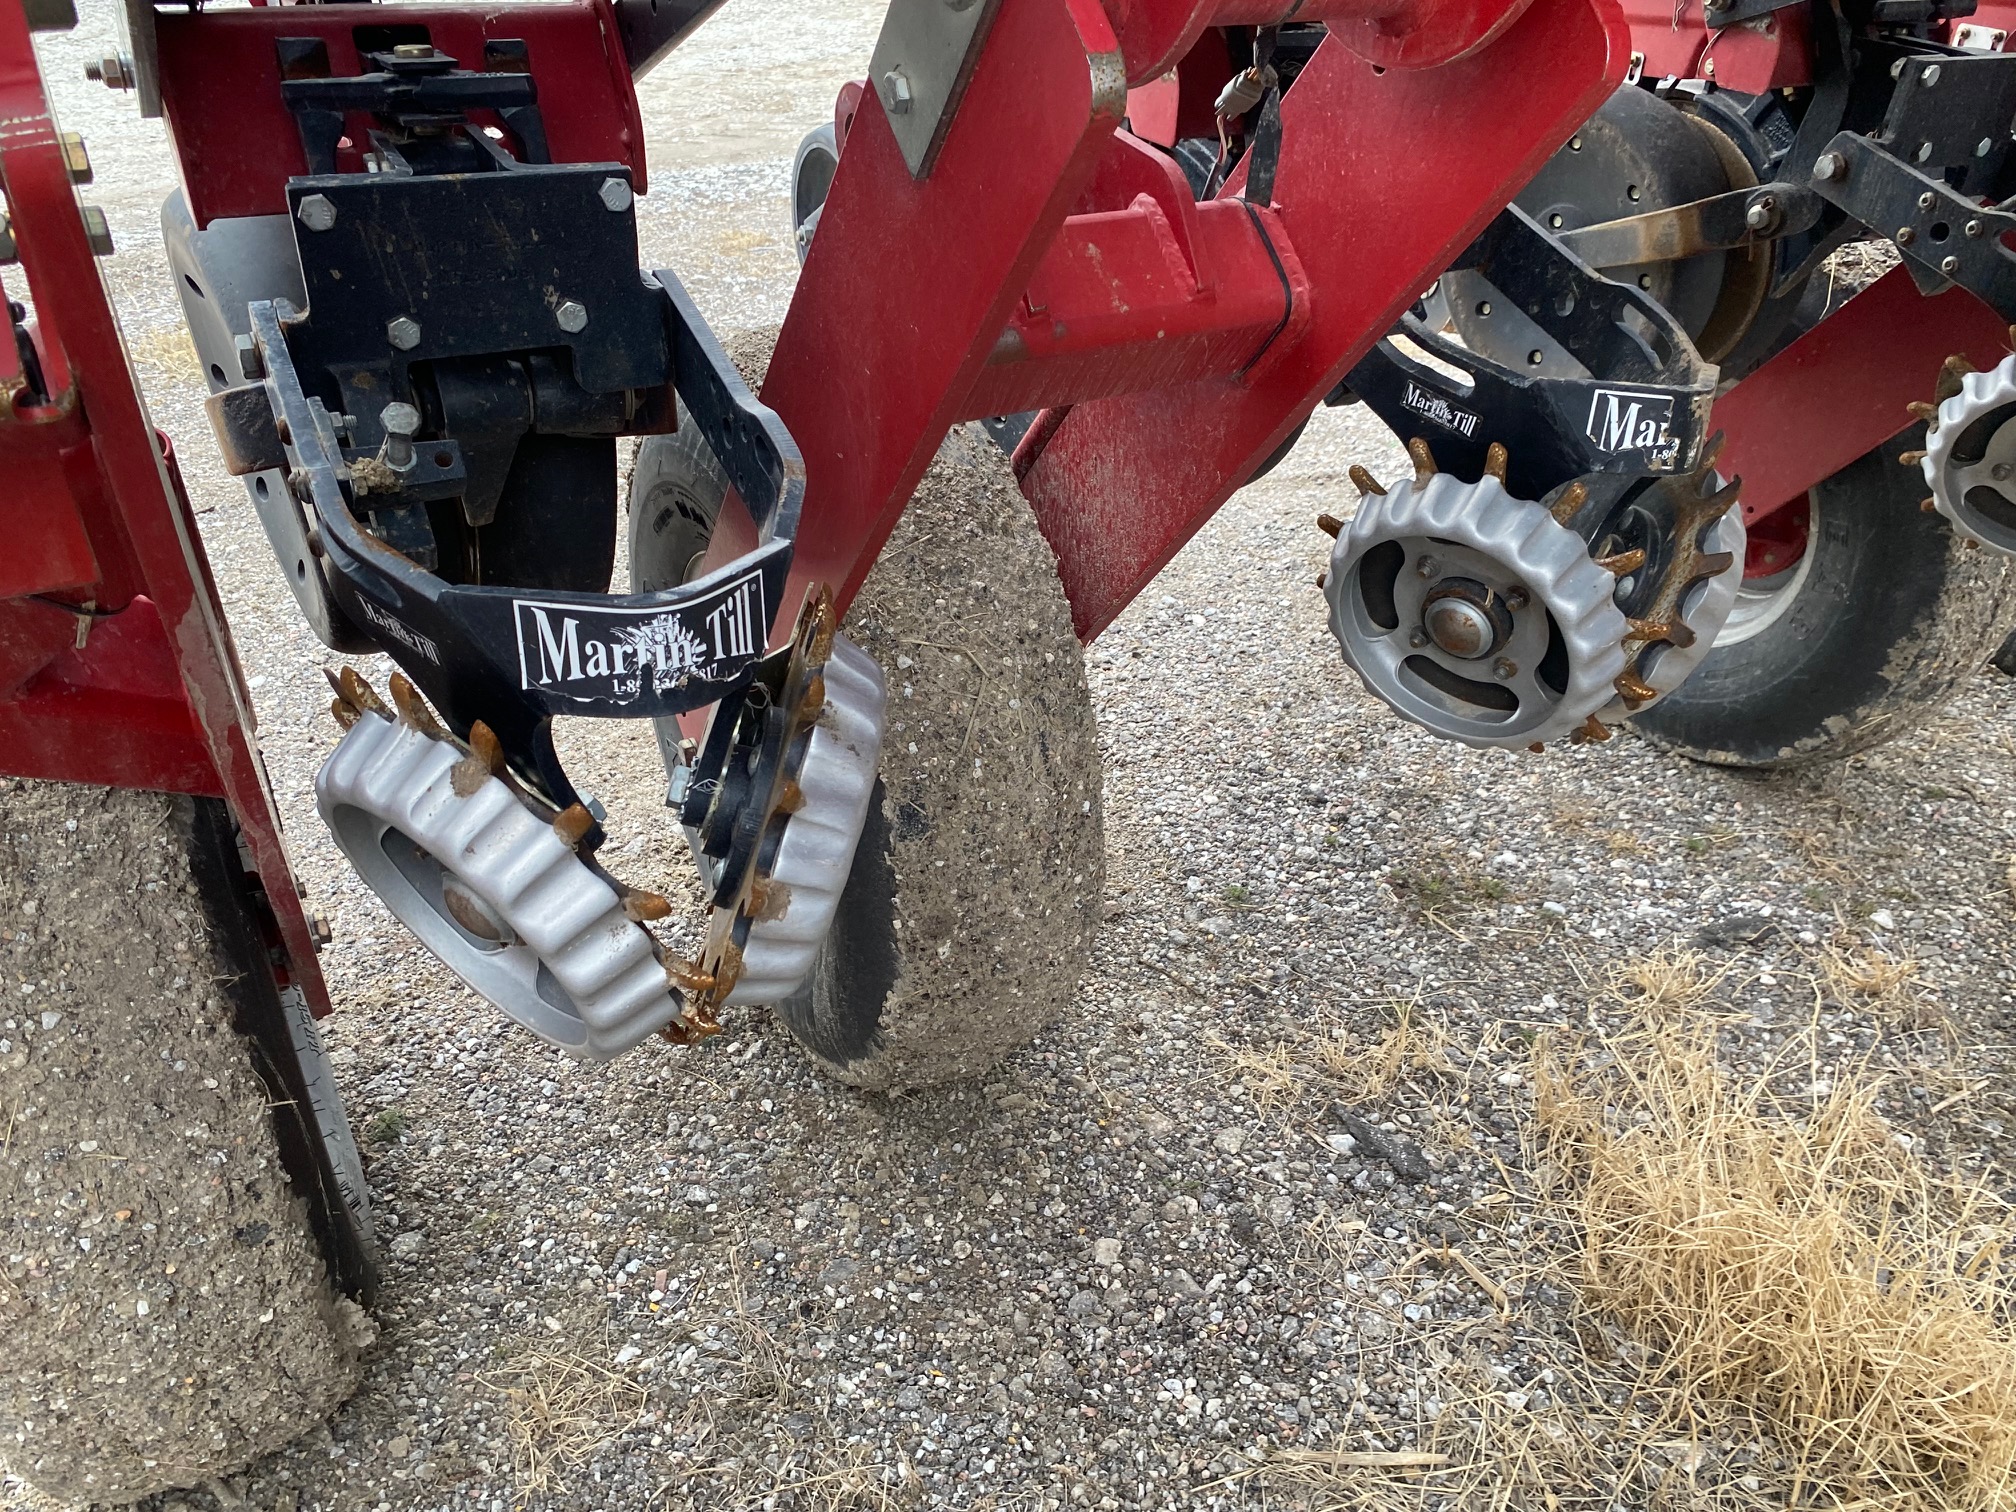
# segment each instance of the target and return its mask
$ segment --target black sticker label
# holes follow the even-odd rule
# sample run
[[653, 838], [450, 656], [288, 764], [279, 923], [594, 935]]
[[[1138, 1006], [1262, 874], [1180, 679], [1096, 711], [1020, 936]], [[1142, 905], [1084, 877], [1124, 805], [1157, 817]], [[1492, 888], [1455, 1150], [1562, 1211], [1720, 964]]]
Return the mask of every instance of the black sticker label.
[[1443, 395], [1408, 379], [1405, 383], [1402, 395], [1403, 406], [1427, 420], [1467, 439], [1474, 439], [1479, 423], [1479, 417], [1476, 413], [1459, 408]]
[[523, 690], [588, 702], [624, 704], [647, 692], [665, 693], [694, 682], [731, 682], [764, 652], [768, 623], [761, 571], [753, 571], [696, 600], [667, 610], [592, 606], [527, 599], [513, 600]]

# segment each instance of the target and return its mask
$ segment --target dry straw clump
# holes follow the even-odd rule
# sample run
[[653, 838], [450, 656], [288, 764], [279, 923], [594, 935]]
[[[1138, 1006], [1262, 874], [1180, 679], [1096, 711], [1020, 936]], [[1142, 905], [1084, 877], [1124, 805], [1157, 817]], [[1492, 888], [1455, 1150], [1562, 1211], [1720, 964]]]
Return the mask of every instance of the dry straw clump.
[[1917, 1512], [2003, 1512], [2016, 1507], [2016, 1294], [2010, 1279], [2008, 1210], [1980, 1190], [1938, 1185], [1875, 1110], [1876, 1082], [1845, 1071], [1816, 1102], [1788, 1108], [1767, 1091], [1765, 1078], [1740, 1086], [1717, 1061], [1715, 1030], [1698, 1020], [1646, 1027], [1621, 1037], [1545, 1041], [1536, 1051], [1537, 1120], [1546, 1152], [1566, 1179], [1568, 1214], [1582, 1234], [1579, 1283], [1584, 1302], [1648, 1350], [1648, 1381], [1702, 1407], [1750, 1413], [1787, 1459], [1786, 1497], [1794, 1505], [1878, 1505]]
[[600, 1449], [637, 1424], [645, 1407], [646, 1388], [632, 1378], [573, 1353], [533, 1347], [478, 1380], [504, 1397], [508, 1408], [507, 1426], [522, 1499], [565, 1490], [564, 1473], [580, 1468]]

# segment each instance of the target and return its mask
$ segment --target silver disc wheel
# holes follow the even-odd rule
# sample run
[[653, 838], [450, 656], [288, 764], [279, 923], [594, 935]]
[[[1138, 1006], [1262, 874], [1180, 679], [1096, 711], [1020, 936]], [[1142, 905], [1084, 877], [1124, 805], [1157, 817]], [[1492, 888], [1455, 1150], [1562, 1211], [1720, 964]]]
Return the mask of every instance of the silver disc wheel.
[[[887, 730], [872, 799], [832, 927], [804, 985], [773, 1008], [822, 1067], [844, 1082], [885, 1091], [977, 1076], [1067, 1010], [1092, 942], [1104, 885], [1098, 738], [1082, 658], [1054, 560], [1004, 456], [974, 425], [949, 436], [848, 613], [842, 630], [879, 664], [888, 682]], [[630, 536], [633, 586], [646, 591], [681, 581], [705, 541], [728, 484], [691, 427], [642, 444], [632, 478]], [[773, 336], [728, 344], [752, 385], [758, 384]], [[669, 719], [659, 737], [675, 763], [679, 731]]]

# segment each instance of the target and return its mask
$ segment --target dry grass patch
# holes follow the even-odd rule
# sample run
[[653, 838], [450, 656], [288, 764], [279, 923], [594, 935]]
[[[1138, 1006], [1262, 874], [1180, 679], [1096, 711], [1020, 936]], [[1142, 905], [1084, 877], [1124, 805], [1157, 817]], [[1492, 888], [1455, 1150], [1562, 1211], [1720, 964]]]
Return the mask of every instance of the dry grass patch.
[[1830, 994], [1843, 1003], [1863, 1003], [1877, 1006], [1892, 1005], [1905, 998], [1920, 979], [1920, 965], [1914, 958], [1893, 956], [1878, 950], [1852, 945], [1845, 948], [1831, 946], [1822, 955], [1820, 961], [1823, 979]]
[[522, 1499], [567, 1490], [564, 1476], [586, 1464], [598, 1451], [638, 1423], [646, 1404], [647, 1388], [626, 1375], [573, 1353], [533, 1346], [490, 1373], [478, 1377], [479, 1383], [503, 1396], [507, 1409], [507, 1431]]
[[1670, 947], [1611, 968], [1612, 993], [1629, 1005], [1654, 1014], [1693, 1009], [1702, 1002], [1729, 972], [1728, 966], [1711, 970], [1707, 958], [1698, 952]]
[[1844, 1070], [1816, 1107], [1783, 1107], [1761, 1086], [1739, 1087], [1717, 1062], [1713, 1027], [1699, 1022], [1651, 1027], [1614, 1039], [1569, 1038], [1543, 1043], [1536, 1054], [1537, 1118], [1546, 1153], [1569, 1181], [1562, 1201], [1582, 1234], [1579, 1283], [1584, 1303], [1647, 1349], [1647, 1385], [1676, 1392], [1680, 1410], [1750, 1414], [1782, 1449], [1784, 1493], [1796, 1505], [1879, 1505], [1911, 1512], [2004, 1512], [2016, 1506], [2016, 1302], [2006, 1257], [2015, 1234], [2008, 1209], [1981, 1190], [1937, 1185], [1875, 1110], [1876, 1083]]

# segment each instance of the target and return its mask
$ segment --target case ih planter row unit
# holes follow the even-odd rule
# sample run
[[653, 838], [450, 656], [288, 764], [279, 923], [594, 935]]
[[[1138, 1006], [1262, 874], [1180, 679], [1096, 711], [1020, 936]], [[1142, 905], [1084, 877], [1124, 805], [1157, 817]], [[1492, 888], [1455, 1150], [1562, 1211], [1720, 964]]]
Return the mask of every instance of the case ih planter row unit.
[[[303, 615], [331, 649], [386, 652], [399, 668], [381, 694], [346, 670], [331, 709], [347, 731], [317, 780], [320, 811], [365, 881], [464, 980], [541, 1038], [591, 1056], [710, 1033], [733, 1004], [771, 1003], [837, 1075], [880, 1086], [974, 1069], [895, 1005], [940, 943], [900, 869], [953, 853], [960, 824], [897, 792], [881, 668], [840, 627], [953, 428], [982, 420], [1056, 560], [1029, 600], [1058, 595], [1081, 642], [1097, 636], [1232, 493], [1285, 456], [1318, 405], [1365, 403], [1410, 447], [1412, 476], [1358, 482], [1321, 585], [1346, 663], [1403, 717], [1474, 747], [1601, 741], [1626, 718], [1692, 756], [1761, 767], [1839, 755], [1907, 728], [1993, 643], [2016, 526], [2016, 263], [2013, 7], [1944, 0], [1709, 0], [1708, 8], [1607, 0], [892, 0], [873, 58], [798, 153], [790, 210], [804, 267], [765, 378], [750, 391], [671, 271], [639, 268], [634, 200], [648, 188], [634, 81], [707, 16], [709, 0], [275, 4], [228, 10], [128, 0], [130, 51], [93, 69], [165, 122], [183, 171], [163, 225], [223, 456], [245, 485]], [[329, 1005], [259, 762], [249, 705], [168, 445], [149, 427], [96, 272], [83, 151], [50, 121], [28, 31], [70, 25], [67, 0], [0, 0], [0, 157], [14, 341], [1, 344], [0, 773], [191, 795], [221, 863], [200, 869], [205, 917], [249, 944], [234, 1014], [282, 1108], [280, 1145], [340, 1284], [361, 1295], [371, 1280], [356, 1159], [307, 1022]], [[669, 904], [600, 865], [601, 823], [554, 753], [554, 715], [657, 720], [675, 809], [712, 899], [704, 949], [685, 958], [652, 933]], [[961, 861], [969, 894], [1082, 932], [1099, 893], [1030, 897], [1024, 860], [1073, 823], [1097, 883], [1097, 773], [1049, 766], [1011, 838]], [[1020, 985], [975, 953], [952, 977], [966, 1022], [1023, 1024]], [[619, 436], [643, 436], [629, 500], [633, 584], [614, 593]], [[1007, 593], [950, 612], [1014, 642], [1030, 606]], [[1090, 725], [1075, 655], [1058, 706]]]

